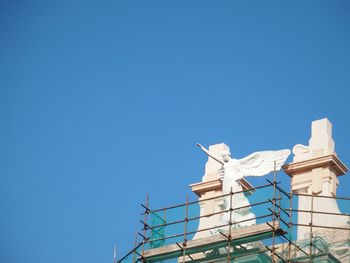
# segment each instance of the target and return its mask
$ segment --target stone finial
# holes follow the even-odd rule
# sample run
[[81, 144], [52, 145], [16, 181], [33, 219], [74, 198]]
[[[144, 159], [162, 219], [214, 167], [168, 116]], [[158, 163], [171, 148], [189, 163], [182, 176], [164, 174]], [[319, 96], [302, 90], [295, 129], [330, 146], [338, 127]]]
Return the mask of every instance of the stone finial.
[[293, 147], [293, 152], [294, 156], [293, 161], [296, 162], [307, 160], [313, 158], [329, 155], [336, 155], [335, 149], [335, 145], [334, 141], [332, 137], [332, 125], [330, 121], [326, 118], [314, 121], [313, 120], [311, 127], [311, 137], [309, 141], [309, 146], [301, 145], [303, 144], [298, 144]]
[[338, 158], [335, 151], [335, 144], [332, 135], [332, 125], [328, 119], [324, 117], [324, 119], [313, 121], [311, 127], [311, 137], [309, 141], [309, 146], [298, 144], [294, 146], [293, 151], [294, 156], [293, 163], [285, 166], [285, 172], [292, 177], [292, 190], [302, 189], [306, 187], [310, 193], [328, 195], [336, 195], [336, 190], [339, 182], [337, 177], [346, 173], [348, 169]]
[[309, 141], [309, 147], [313, 157], [317, 157], [326, 155], [335, 154], [335, 145], [334, 141], [332, 137], [332, 125], [328, 119], [324, 118], [325, 119], [317, 120], [312, 122], [311, 137]]

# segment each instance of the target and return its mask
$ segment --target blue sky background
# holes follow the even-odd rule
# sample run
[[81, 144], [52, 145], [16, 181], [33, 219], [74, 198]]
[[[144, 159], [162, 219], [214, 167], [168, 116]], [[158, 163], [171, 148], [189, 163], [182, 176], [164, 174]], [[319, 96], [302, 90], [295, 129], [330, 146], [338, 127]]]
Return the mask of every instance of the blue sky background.
[[[297, 143], [308, 144], [311, 120], [327, 117], [333, 122], [337, 153], [346, 164], [350, 165], [349, 87], [350, 83], [350, 1], [89, 1], [15, 1], [1, 1], [0, 12], [0, 122], [0, 206], [1, 212], [0, 261], [36, 263], [47, 262], [112, 262], [113, 246], [117, 242], [119, 258], [132, 247], [135, 230], [139, 228], [140, 204], [149, 192], [151, 207], [159, 207], [184, 201], [187, 193], [195, 200], [188, 187], [190, 183], [200, 182], [206, 158], [194, 144], [199, 141], [204, 145], [226, 142], [231, 147], [232, 155], [239, 158], [258, 150], [290, 148]], [[350, 195], [348, 189], [350, 178], [342, 177], [339, 195]]]

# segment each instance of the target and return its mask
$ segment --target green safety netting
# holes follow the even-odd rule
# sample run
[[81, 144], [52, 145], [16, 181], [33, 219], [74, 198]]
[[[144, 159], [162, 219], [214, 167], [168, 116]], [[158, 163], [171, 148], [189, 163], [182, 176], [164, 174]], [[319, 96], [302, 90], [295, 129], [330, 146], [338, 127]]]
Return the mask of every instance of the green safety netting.
[[155, 212], [150, 214], [151, 218], [151, 226], [160, 226], [158, 227], [151, 228], [150, 239], [155, 241], [150, 242], [150, 248], [157, 248], [163, 246], [164, 246], [165, 242], [165, 238], [164, 240], [165, 234], [166, 215], [166, 211], [165, 210], [157, 213]]

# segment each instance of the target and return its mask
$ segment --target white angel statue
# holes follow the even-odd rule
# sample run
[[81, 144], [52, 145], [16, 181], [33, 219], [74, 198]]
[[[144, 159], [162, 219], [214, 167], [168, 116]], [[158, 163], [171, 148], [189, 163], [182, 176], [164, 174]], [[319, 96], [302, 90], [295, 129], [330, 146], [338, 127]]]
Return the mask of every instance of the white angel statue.
[[[222, 168], [218, 171], [220, 176], [223, 181], [223, 194], [229, 194], [232, 188], [233, 193], [242, 191], [243, 189], [239, 181], [241, 178], [248, 176], [263, 176], [274, 170], [280, 170], [290, 154], [290, 150], [287, 149], [275, 151], [262, 151], [253, 153], [242, 159], [232, 159], [229, 151], [222, 152], [221, 156], [215, 156], [200, 144], [196, 145], [211, 158], [222, 164]], [[231, 220], [233, 224], [233, 228], [240, 228], [256, 224], [255, 215], [251, 213], [248, 199], [245, 196], [243, 192], [233, 195], [232, 204], [233, 209], [231, 216]], [[228, 224], [230, 221], [230, 212], [223, 213], [221, 224]], [[224, 210], [230, 209], [230, 196], [226, 196], [224, 199]], [[243, 206], [245, 208], [236, 209]]]

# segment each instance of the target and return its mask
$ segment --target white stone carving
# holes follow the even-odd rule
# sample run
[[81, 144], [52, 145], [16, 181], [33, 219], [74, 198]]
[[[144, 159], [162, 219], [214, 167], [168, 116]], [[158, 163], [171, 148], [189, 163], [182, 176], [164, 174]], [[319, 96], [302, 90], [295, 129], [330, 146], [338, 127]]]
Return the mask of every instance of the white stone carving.
[[[256, 152], [242, 159], [232, 159], [229, 151], [224, 151], [219, 155], [215, 155], [207, 150], [202, 145], [197, 144], [207, 155], [222, 165], [222, 168], [218, 170], [218, 171], [222, 178], [223, 182], [223, 194], [229, 194], [231, 191], [236, 192], [242, 191], [242, 186], [238, 181], [244, 177], [251, 176], [262, 176], [267, 174], [275, 169], [279, 171], [290, 154], [290, 150], [266, 151]], [[223, 209], [227, 211], [231, 206], [234, 210], [231, 215], [231, 219], [233, 223], [251, 219], [251, 220], [239, 223], [233, 225], [234, 228], [239, 228], [249, 226], [256, 223], [254, 214], [250, 212], [249, 201], [242, 192], [233, 195], [233, 200], [230, 206], [230, 196], [225, 197]], [[217, 223], [217, 225], [228, 224], [230, 220], [230, 213], [227, 212], [222, 216], [221, 221]], [[244, 208], [238, 209], [237, 208], [244, 206]]]

